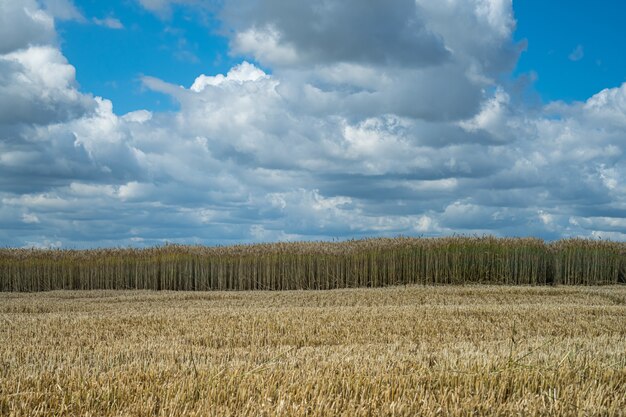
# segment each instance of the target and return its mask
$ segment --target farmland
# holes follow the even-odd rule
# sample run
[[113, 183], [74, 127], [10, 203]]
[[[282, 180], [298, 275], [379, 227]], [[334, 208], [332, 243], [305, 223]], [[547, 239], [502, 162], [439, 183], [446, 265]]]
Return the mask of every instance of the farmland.
[[0, 415], [14, 416], [91, 415], [113, 416], [227, 415], [471, 415], [623, 415], [626, 408], [626, 288], [622, 286], [432, 286], [410, 285], [384, 288], [301, 291], [178, 292], [162, 291], [62, 291], [0, 294]]
[[110, 289], [194, 290], [278, 290], [380, 287], [407, 284], [437, 284], [576, 285], [601, 285], [626, 283], [626, 243], [594, 240], [572, 239], [547, 243], [534, 238], [500, 239], [492, 237], [399, 238], [390, 239], [369, 239], [340, 242], [299, 242], [212, 247], [171, 245], [142, 249], [48, 250], [24, 249], [0, 249], [0, 291], [28, 291]]

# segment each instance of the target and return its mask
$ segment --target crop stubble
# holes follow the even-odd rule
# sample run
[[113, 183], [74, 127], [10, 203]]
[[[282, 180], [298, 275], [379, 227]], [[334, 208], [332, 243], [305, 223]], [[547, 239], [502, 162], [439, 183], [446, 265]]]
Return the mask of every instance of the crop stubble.
[[626, 288], [621, 286], [601, 287], [533, 287], [477, 286], [449, 287], [410, 286], [379, 289], [350, 289], [326, 291], [238, 292], [61, 291], [30, 294], [0, 293], [0, 415], [134, 415], [472, 415], [623, 415], [626, 408]]

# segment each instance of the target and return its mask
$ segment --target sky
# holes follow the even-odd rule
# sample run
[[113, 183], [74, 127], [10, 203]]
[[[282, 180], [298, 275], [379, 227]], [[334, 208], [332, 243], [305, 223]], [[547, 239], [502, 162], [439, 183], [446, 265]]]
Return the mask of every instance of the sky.
[[622, 52], [626, 31], [619, 18], [626, 15], [626, 4], [617, 0], [557, 2], [494, 0], [327, 0], [286, 2], [273, 0], [0, 0], [0, 242], [1, 246], [81, 248], [161, 245], [167, 242], [214, 245], [268, 241], [347, 239], [380, 236], [437, 236], [454, 235], [533, 236], [548, 240], [572, 237], [626, 240], [626, 54]]

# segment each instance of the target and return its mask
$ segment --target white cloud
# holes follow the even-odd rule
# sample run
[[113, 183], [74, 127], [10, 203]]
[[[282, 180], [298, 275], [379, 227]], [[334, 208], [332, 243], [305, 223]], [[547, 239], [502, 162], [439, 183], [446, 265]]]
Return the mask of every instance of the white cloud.
[[124, 28], [124, 26], [120, 20], [116, 18], [111, 17], [107, 17], [102, 19], [97, 18], [93, 18], [92, 20], [96, 25], [106, 27], [110, 29], [114, 29], [118, 30]]
[[158, 14], [162, 14], [169, 13], [170, 3], [174, 2], [170, 0], [139, 0], [139, 3], [146, 9]]
[[234, 51], [241, 54], [255, 56], [259, 61], [273, 63], [280, 65], [292, 65], [298, 62], [298, 54], [293, 46], [280, 43], [280, 34], [271, 24], [262, 29], [254, 27], [237, 33], [232, 42], [232, 46]]
[[616, 127], [619, 129], [626, 128], [626, 82], [621, 87], [615, 88], [605, 89], [591, 97], [585, 102], [583, 107], [585, 112], [585, 116], [592, 119], [596, 124], [604, 123], [609, 127]]
[[516, 23], [513, 15], [512, 4], [512, 0], [480, 0], [475, 2], [475, 8], [477, 17], [486, 21], [496, 33], [505, 39], [511, 36]]
[[442, 38], [427, 28], [421, 16], [414, 0], [397, 0], [390, 8], [388, 2], [381, 0], [370, 1], [366, 7], [358, 0], [333, 1], [320, 4], [313, 2], [297, 2], [287, 7], [275, 0], [262, 0], [251, 4], [241, 0], [230, 0], [225, 2], [223, 14], [225, 20], [236, 29], [231, 42], [235, 52], [250, 54], [266, 65], [304, 65], [315, 63], [345, 62], [425, 67], [445, 62], [449, 57]]
[[[499, 235], [598, 236], [626, 239], [626, 155], [626, 85], [601, 91], [583, 103], [552, 103], [531, 111], [518, 105], [514, 92], [495, 81], [509, 75], [521, 49], [511, 40], [515, 24], [510, 1], [495, 0], [399, 2], [397, 11], [381, 0], [367, 10], [357, 0], [339, 5], [337, 15], [301, 3], [287, 7], [280, 1], [262, 0], [241, 11], [239, 0], [228, 0], [222, 15], [234, 49], [260, 61], [259, 65], [244, 61], [224, 74], [199, 75], [189, 88], [150, 76], [142, 78], [145, 87], [168, 94], [180, 103], [180, 110], [169, 112], [137, 110], [118, 117], [111, 101], [79, 92], [74, 68], [57, 48], [52, 15], [26, 0], [18, 7], [1, 3], [0, 19], [20, 21], [20, 25], [0, 26], [0, 85], [0, 242], [11, 245], [66, 245], [70, 246], [149, 245], [163, 242], [214, 243], [406, 234], [494, 233]], [[144, 6], [165, 16], [172, 2], [144, 1]], [[379, 35], [393, 48], [365, 42]], [[331, 45], [319, 25], [333, 34], [336, 44]]]
[[38, 8], [36, 0], [12, 0], [0, 2], [0, 55], [33, 45], [37, 45], [53, 43], [56, 37], [53, 18], [49, 14]]
[[568, 56], [569, 60], [574, 61], [574, 62], [582, 60], [584, 57], [584, 47], [580, 44], [576, 46], [576, 47]]
[[40, 223], [40, 221], [38, 217], [36, 215], [28, 213], [23, 213], [22, 216], [22, 221], [27, 224], [35, 224]]
[[121, 200], [126, 201], [139, 200], [146, 199], [151, 197], [154, 198], [158, 192], [157, 187], [152, 184], [148, 183], [141, 183], [134, 181], [121, 185], [117, 191], [117, 195]]
[[90, 99], [79, 92], [76, 87], [74, 66], [70, 65], [62, 54], [55, 46], [30, 46], [0, 56], [0, 123], [6, 124], [17, 123], [49, 123], [55, 121], [63, 121], [80, 116], [89, 111], [92, 104]]
[[215, 76], [207, 76], [203, 74], [197, 77], [190, 89], [191, 91], [200, 92], [208, 86], [218, 86], [224, 83], [232, 83], [241, 84], [245, 82], [251, 81], [253, 82], [263, 78], [267, 78], [267, 74], [258, 68], [245, 61], [231, 69], [226, 76], [219, 74]]
[[94, 184], [77, 182], [73, 182], [69, 185], [69, 189], [67, 190], [67, 194], [76, 197], [98, 197], [111, 196], [115, 195], [115, 188], [111, 185]]
[[73, 20], [81, 22], [87, 21], [82, 14], [76, 7], [71, 0], [43, 0], [43, 3], [47, 12], [53, 17], [60, 20]]
[[40, 241], [26, 241], [22, 247], [29, 249], [33, 248], [36, 249], [58, 249], [63, 246], [62, 242], [58, 240], [54, 241], [44, 238]]
[[151, 120], [153, 116], [152, 112], [145, 110], [136, 110], [138, 111], [133, 111], [126, 114], [121, 118], [125, 121], [142, 124]]
[[493, 96], [484, 102], [481, 111], [471, 119], [459, 122], [461, 127], [471, 132], [483, 131], [488, 133], [494, 138], [501, 140], [512, 139], [509, 134], [511, 130], [509, 124], [513, 121], [513, 116], [509, 110], [510, 102], [510, 97], [502, 88], [498, 88]]
[[212, 7], [210, 2], [206, 2], [202, 0], [138, 0], [138, 3], [147, 10], [155, 14], [163, 19], [167, 19], [171, 17], [172, 9], [175, 6], [193, 6], [197, 8]]

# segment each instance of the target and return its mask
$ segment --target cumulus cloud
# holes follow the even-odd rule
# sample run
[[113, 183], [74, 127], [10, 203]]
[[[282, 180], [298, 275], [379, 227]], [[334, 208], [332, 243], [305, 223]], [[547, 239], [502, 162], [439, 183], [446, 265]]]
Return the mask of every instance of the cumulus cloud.
[[[48, 44], [54, 42], [56, 35], [54, 27], [54, 20], [51, 16], [39, 8], [35, 0], [23, 0], [18, 1], [3, 1], [0, 5], [0, 54], [4, 54], [33, 45]], [[4, 69], [0, 73], [5, 73]]]
[[[107, 142], [106, 131], [98, 128], [98, 122], [105, 118], [106, 101], [80, 92], [75, 79], [75, 69], [57, 48], [52, 17], [35, 3], [26, 0], [21, 2], [2, 3], [3, 11], [1, 19], [23, 19], [35, 26], [31, 29], [22, 30], [24, 26], [3, 26], [4, 30], [10, 30], [5, 39], [5, 53], [0, 54], [0, 187], [3, 192], [25, 193], [65, 184], [73, 178], [85, 178], [106, 180], [117, 176], [119, 171], [114, 172], [103, 164], [97, 164], [96, 159], [102, 160], [102, 151], [97, 157], [92, 153], [93, 143], [98, 141]], [[109, 154], [113, 161], [121, 161], [116, 151], [115, 155]]]
[[[513, 42], [515, 23], [510, 0], [402, 1], [395, 6], [376, 1], [365, 7], [357, 1], [292, 2], [227, 0], [221, 15], [234, 52], [248, 57], [225, 74], [200, 74], [191, 85], [182, 86], [150, 76], [141, 78], [145, 87], [168, 95], [181, 104], [176, 112], [152, 112], [140, 109], [121, 116], [113, 113], [113, 102], [78, 91], [74, 68], [57, 48], [52, 15], [25, 0], [20, 7], [2, 5], [1, 19], [22, 19], [22, 25], [0, 28], [11, 36], [0, 39], [0, 206], [0, 241], [10, 245], [71, 246], [148, 245], [165, 242], [215, 243], [407, 234], [491, 233], [501, 235], [532, 235], [548, 238], [587, 236], [626, 239], [626, 160], [626, 86], [603, 90], [584, 102], [551, 103], [529, 112], [498, 79], [510, 74], [524, 45]], [[142, 1], [154, 13], [168, 13], [170, 0]]]
[[390, 113], [415, 118], [434, 120], [464, 119], [474, 114], [479, 108], [485, 87], [492, 85], [495, 78], [512, 68], [524, 45], [513, 42], [511, 35], [515, 25], [510, 1], [500, 0], [449, 1], [445, 2], [402, 0], [391, 7], [387, 1], [369, 2], [366, 8], [358, 1], [293, 2], [286, 8], [283, 2], [271, 0], [248, 2], [228, 0], [221, 15], [232, 30], [228, 32], [233, 52], [248, 56], [271, 68], [282, 80], [282, 92], [309, 99], [311, 107], [322, 101], [330, 112], [348, 112], [350, 117], [367, 117]]
[[[316, 2], [295, 1], [286, 6], [284, 2], [273, 0], [246, 2], [232, 0], [226, 3], [224, 15], [237, 31], [232, 43], [234, 51], [255, 55], [267, 64], [317, 64], [325, 62], [349, 62], [379, 65], [393, 64], [424, 67], [444, 62], [450, 56], [442, 38], [427, 28], [422, 18], [422, 14], [414, 0], [395, 1], [392, 8], [387, 1], [371, 1], [365, 8], [359, 0]], [[272, 56], [266, 52], [273, 47], [293, 51], [285, 57]]]
[[0, 56], [0, 123], [5, 124], [26, 123], [45, 124], [57, 121], [66, 121], [80, 116], [88, 112], [93, 106], [92, 100], [78, 91], [76, 87], [75, 76], [75, 70], [56, 47], [47, 46], [30, 46], [24, 49], [20, 49]]
[[195, 92], [201, 92], [208, 86], [218, 86], [224, 83], [235, 83], [241, 85], [246, 82], [251, 81], [256, 81], [263, 78], [267, 78], [267, 74], [258, 68], [245, 61], [244, 62], [230, 70], [226, 76], [219, 74], [215, 76], [207, 76], [203, 74], [196, 78], [190, 89]]

